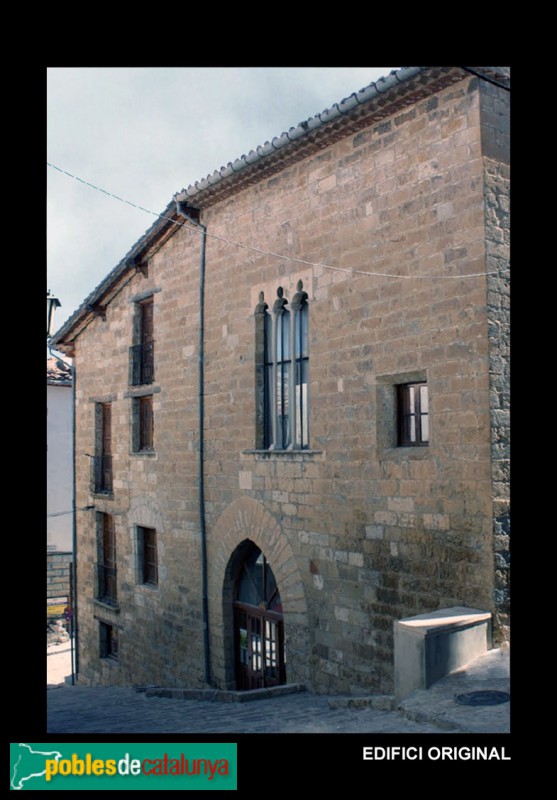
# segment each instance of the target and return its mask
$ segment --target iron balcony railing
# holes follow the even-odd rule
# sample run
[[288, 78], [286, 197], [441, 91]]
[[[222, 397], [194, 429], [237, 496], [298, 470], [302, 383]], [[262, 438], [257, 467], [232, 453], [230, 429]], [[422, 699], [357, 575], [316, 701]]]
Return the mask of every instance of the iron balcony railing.
[[93, 489], [95, 493], [108, 493], [112, 492], [113, 484], [112, 455], [100, 455], [93, 458]]
[[117, 568], [108, 566], [102, 563], [96, 563], [96, 574], [95, 595], [96, 599], [106, 604], [116, 606], [117, 604]]
[[142, 385], [154, 383], [154, 341], [151, 341], [130, 347], [131, 381], [131, 385]]

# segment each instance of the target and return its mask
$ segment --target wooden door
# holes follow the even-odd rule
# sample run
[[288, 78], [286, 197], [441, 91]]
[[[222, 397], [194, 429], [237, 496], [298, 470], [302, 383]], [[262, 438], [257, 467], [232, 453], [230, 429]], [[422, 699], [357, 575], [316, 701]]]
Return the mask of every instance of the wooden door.
[[236, 659], [236, 684], [239, 691], [274, 686], [285, 683], [283, 615], [237, 602], [235, 606]]
[[253, 546], [242, 564], [236, 587], [236, 599], [234, 603], [234, 631], [236, 674], [236, 685], [238, 690], [254, 689], [284, 684], [286, 680], [284, 646], [284, 628], [281, 599], [274, 575], [267, 561], [259, 549]]

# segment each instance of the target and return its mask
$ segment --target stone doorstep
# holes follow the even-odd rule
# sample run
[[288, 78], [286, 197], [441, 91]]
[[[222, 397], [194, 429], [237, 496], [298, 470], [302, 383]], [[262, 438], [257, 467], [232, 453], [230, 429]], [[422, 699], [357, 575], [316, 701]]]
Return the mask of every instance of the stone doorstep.
[[[206, 700], [212, 702], [245, 702], [282, 696], [284, 695], [307, 691], [306, 687], [301, 684], [287, 684], [279, 686], [247, 691], [219, 690], [200, 690], [164, 688], [150, 685], [135, 687], [136, 692], [145, 693], [146, 697], [160, 697], [176, 699], [183, 699]], [[328, 705], [331, 710], [372, 708], [373, 710], [390, 711], [395, 710], [395, 700], [394, 695], [374, 695], [372, 696], [341, 696], [328, 699]]]
[[243, 691], [208, 689], [193, 690], [189, 689], [135, 686], [136, 691], [145, 693], [146, 697], [158, 697], [178, 699], [185, 699], [204, 700], [214, 702], [234, 702], [238, 703], [271, 698], [288, 694], [306, 691], [306, 687], [301, 684], [286, 684], [279, 686]]

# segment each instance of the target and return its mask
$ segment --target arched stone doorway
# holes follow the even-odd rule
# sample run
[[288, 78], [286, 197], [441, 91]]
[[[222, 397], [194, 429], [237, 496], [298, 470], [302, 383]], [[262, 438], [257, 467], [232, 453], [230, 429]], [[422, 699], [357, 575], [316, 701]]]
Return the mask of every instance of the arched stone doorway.
[[238, 559], [238, 572], [235, 584], [234, 615], [234, 653], [236, 689], [241, 690], [257, 689], [284, 684], [286, 680], [284, 649], [284, 628], [282, 603], [278, 586], [272, 570], [265, 556], [257, 546], [248, 541], [242, 547]]
[[234, 608], [242, 565], [254, 547], [263, 554], [274, 575], [279, 592], [282, 605], [286, 682], [311, 686], [311, 636], [304, 587], [298, 565], [287, 536], [278, 521], [263, 504], [251, 497], [243, 496], [232, 502], [220, 516], [208, 539], [209, 585], [209, 597], [215, 600], [209, 604], [211, 650], [213, 678], [218, 687], [230, 689], [237, 689], [235, 658], [236, 654]]

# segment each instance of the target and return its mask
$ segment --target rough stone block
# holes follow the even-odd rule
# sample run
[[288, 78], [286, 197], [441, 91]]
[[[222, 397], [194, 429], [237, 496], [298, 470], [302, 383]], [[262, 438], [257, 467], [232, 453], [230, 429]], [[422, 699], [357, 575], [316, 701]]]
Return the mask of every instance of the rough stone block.
[[491, 612], [463, 607], [452, 607], [399, 620], [394, 625], [395, 698], [397, 702], [407, 697], [416, 689], [427, 689], [436, 681], [487, 651], [491, 646]]

